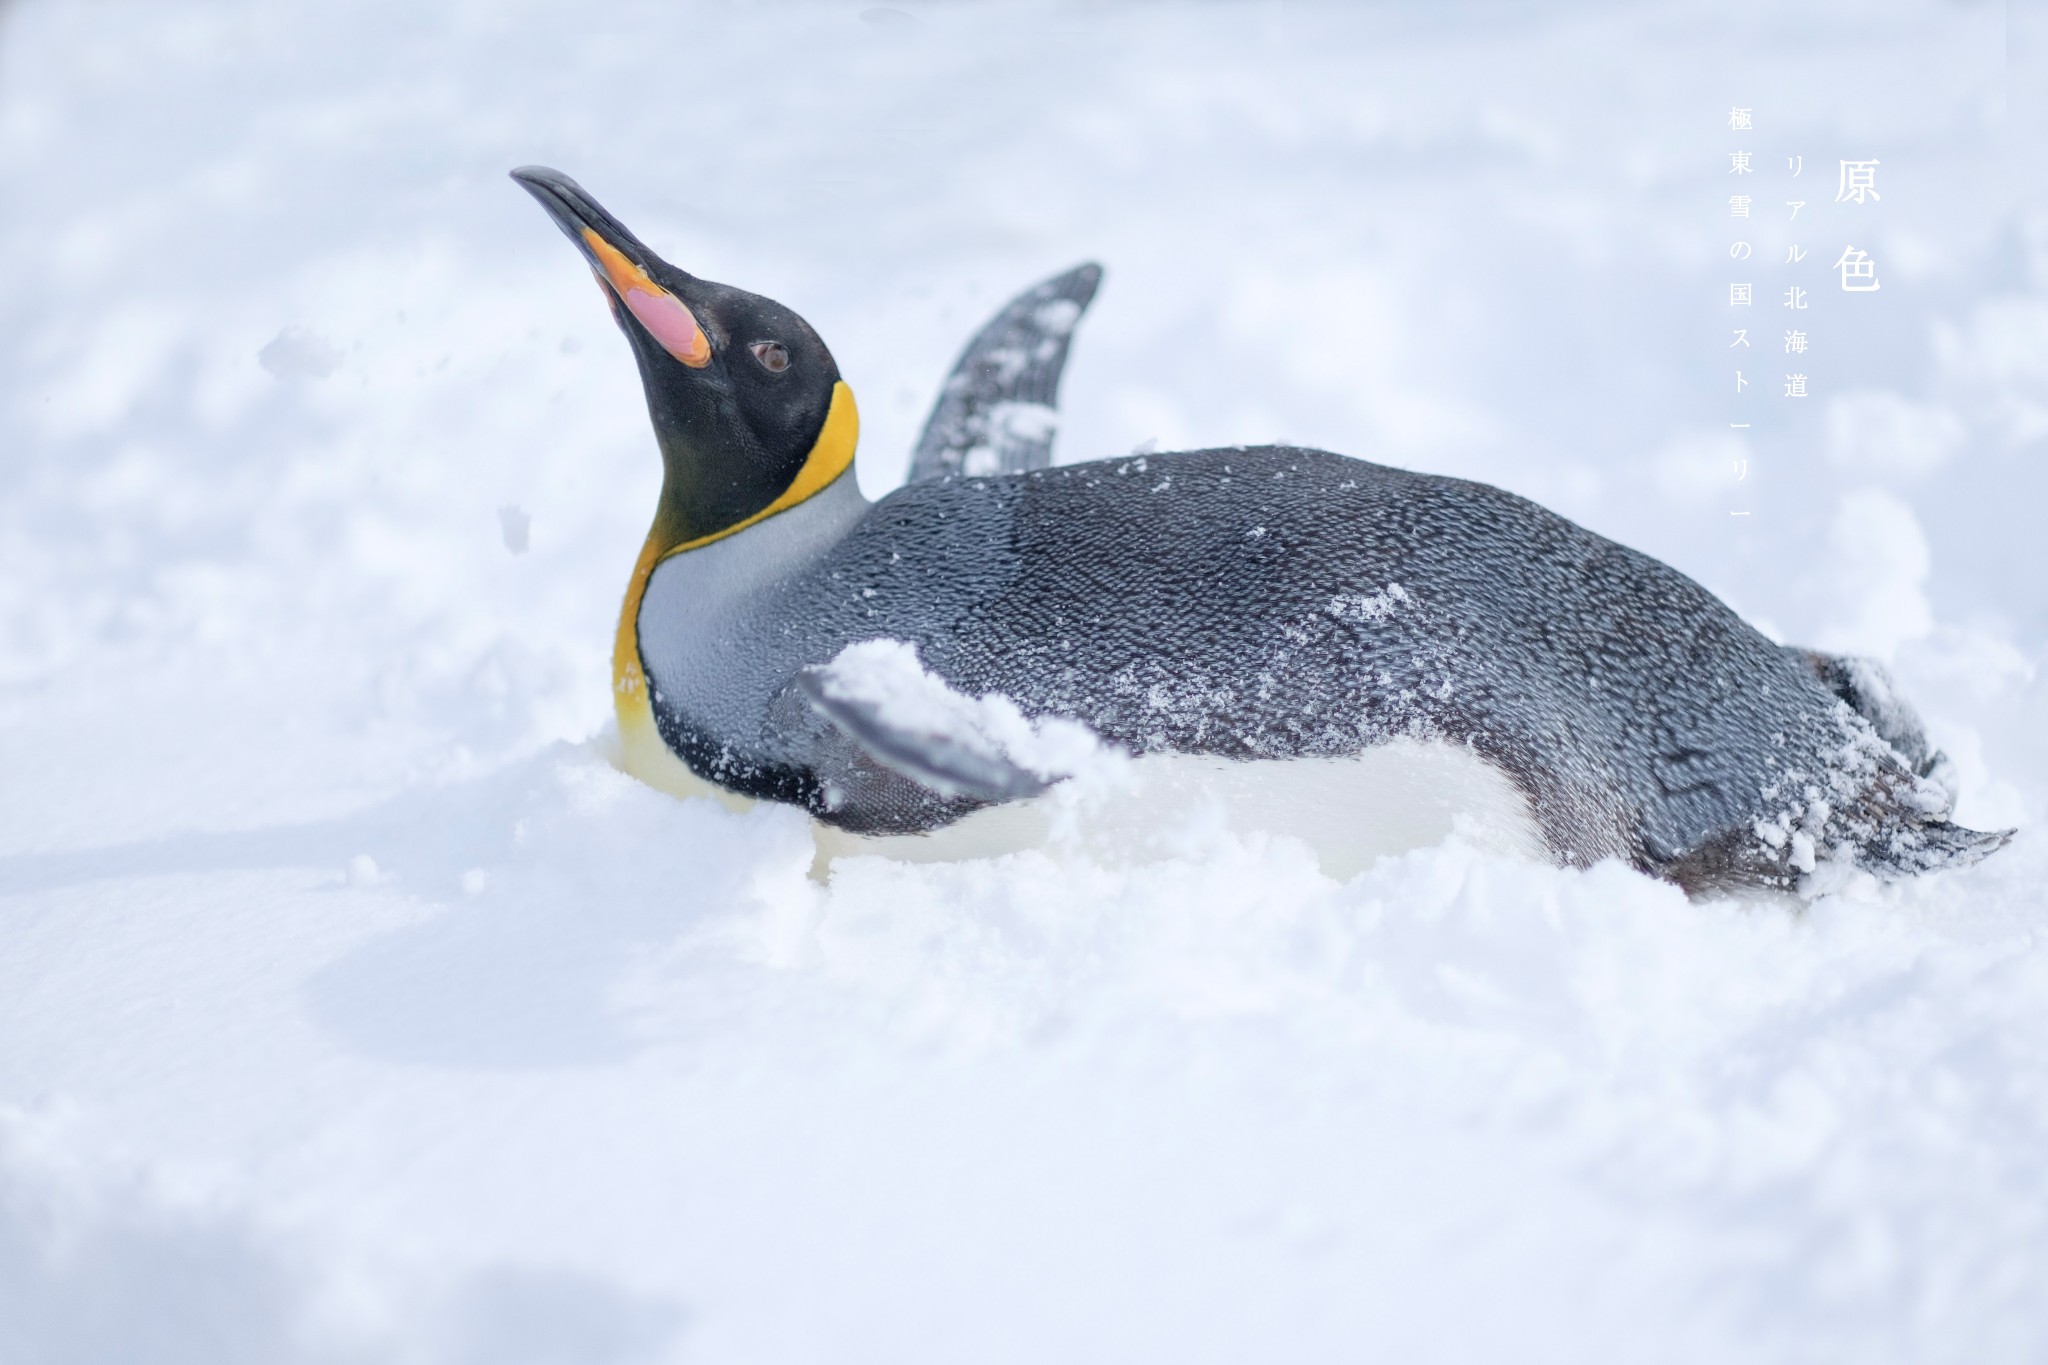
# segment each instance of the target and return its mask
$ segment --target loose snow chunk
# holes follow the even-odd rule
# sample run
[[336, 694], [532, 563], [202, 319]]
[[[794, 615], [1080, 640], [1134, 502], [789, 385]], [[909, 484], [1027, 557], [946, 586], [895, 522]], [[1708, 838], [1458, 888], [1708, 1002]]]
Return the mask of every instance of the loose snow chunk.
[[1001, 473], [1034, 448], [1048, 445], [1057, 430], [1057, 413], [1051, 406], [1037, 402], [1006, 401], [993, 404], [971, 424], [976, 442], [961, 457], [960, 470], [969, 477], [984, 477]]
[[1006, 401], [992, 405], [987, 414], [988, 430], [1015, 442], [1042, 442], [1050, 439], [1057, 427], [1057, 412], [1042, 402]]
[[344, 358], [342, 352], [325, 338], [302, 326], [287, 326], [257, 352], [257, 359], [263, 369], [277, 379], [325, 379], [338, 370]]
[[516, 555], [524, 554], [530, 547], [531, 515], [515, 504], [507, 504], [499, 507], [498, 514], [503, 542], [508, 551]]
[[1087, 726], [1064, 718], [1027, 719], [1010, 698], [997, 692], [977, 698], [956, 690], [944, 679], [925, 669], [913, 643], [882, 637], [847, 646], [817, 673], [820, 691], [830, 701], [856, 707], [880, 727], [905, 738], [948, 749], [989, 766], [1013, 764], [1049, 782], [1081, 774], [1105, 761], [1105, 750]]
[[1812, 837], [1802, 831], [1795, 831], [1790, 835], [1791, 851], [1790, 860], [1793, 866], [1800, 871], [1810, 873], [1814, 871], [1816, 864], [1816, 847]]
[[1329, 614], [1342, 620], [1360, 623], [1385, 619], [1392, 614], [1398, 604], [1411, 600], [1406, 591], [1397, 583], [1388, 585], [1385, 589], [1369, 596], [1358, 594], [1341, 594], [1330, 597], [1327, 607]]
[[1036, 310], [1034, 319], [1038, 327], [1050, 336], [1065, 337], [1073, 331], [1082, 314], [1082, 306], [1071, 299], [1056, 299], [1045, 304]]
[[[1016, 346], [1004, 346], [989, 351], [982, 358], [981, 363], [986, 373], [1002, 385], [1011, 384], [1030, 364], [1033, 358], [1027, 351]], [[974, 376], [969, 372], [964, 371], [955, 375], [951, 383], [954, 390], [965, 391], [974, 385]]]

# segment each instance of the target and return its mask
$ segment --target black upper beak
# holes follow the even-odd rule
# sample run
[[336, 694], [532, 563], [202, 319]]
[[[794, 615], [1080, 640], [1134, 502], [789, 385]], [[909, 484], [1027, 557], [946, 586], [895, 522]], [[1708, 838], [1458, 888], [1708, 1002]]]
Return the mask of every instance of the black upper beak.
[[582, 234], [586, 228], [594, 231], [645, 271], [654, 259], [651, 251], [568, 175], [548, 167], [532, 165], [515, 168], [509, 175], [537, 199], [564, 233], [596, 268], [600, 265]]

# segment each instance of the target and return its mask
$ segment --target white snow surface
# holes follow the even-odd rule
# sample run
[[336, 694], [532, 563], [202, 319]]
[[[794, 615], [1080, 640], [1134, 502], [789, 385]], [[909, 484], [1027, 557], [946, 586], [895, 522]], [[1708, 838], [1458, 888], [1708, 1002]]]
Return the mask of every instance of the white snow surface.
[[[2048, 476], [2048, 238], [2033, 11], [1985, 4], [1344, 5], [332, 4], [14, 0], [0, 25], [0, 1056], [0, 1359], [9, 1362], [774, 1362], [2039, 1360], [2048, 1354], [2048, 855], [2036, 830], [2048, 792], [2048, 579], [2038, 527]], [[669, 799], [615, 772], [605, 738], [612, 617], [660, 478], [633, 367], [578, 259], [504, 171], [530, 161], [564, 168], [678, 265], [786, 300], [826, 336], [863, 405], [862, 485], [892, 486], [951, 357], [1014, 290], [1085, 258], [1108, 267], [1064, 384], [1060, 458], [1283, 439], [1504, 485], [1679, 566], [1781, 638], [1880, 654], [1956, 764], [1962, 821], [2022, 833], [1980, 868], [1889, 890], [1856, 881], [1812, 904], [1685, 898], [1617, 866], [1551, 871], [1452, 840], [1331, 880], [1297, 840], [1207, 829], [1134, 866], [1055, 851], [931, 866], [853, 857], [819, 881], [800, 814]], [[1853, 240], [1881, 264], [1882, 294], [1815, 290], [1806, 404], [1779, 398], [1783, 224], [1759, 220], [1752, 430], [1730, 429], [1728, 152], [1749, 144], [1768, 173], [1803, 153], [1811, 228], [1819, 262]], [[1831, 204], [1836, 158], [1879, 158], [1880, 205]]]

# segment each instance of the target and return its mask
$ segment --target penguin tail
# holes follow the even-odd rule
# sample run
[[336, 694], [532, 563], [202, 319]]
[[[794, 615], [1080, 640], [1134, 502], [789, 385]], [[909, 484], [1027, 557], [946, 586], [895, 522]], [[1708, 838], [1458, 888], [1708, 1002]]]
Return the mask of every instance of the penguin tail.
[[1970, 867], [2006, 846], [2016, 830], [1978, 831], [1948, 821], [1960, 788], [1953, 762], [1929, 742], [1923, 723], [1882, 665], [1872, 659], [1787, 647], [1789, 653], [1863, 721], [1905, 770], [1904, 780], [1881, 778], [1870, 788], [1861, 818], [1848, 818], [1849, 840], [1839, 850], [1849, 863], [1883, 880], [1897, 880], [1929, 872]]
[[2011, 829], [1980, 832], [1942, 819], [1897, 827], [1875, 838], [1859, 840], [1849, 848], [1853, 864], [1883, 880], [1897, 880], [1930, 872], [1971, 867], [2007, 845], [2017, 830]]
[[1947, 792], [1951, 805], [1957, 795], [1958, 779], [1951, 759], [1931, 745], [1919, 715], [1901, 694], [1886, 668], [1875, 659], [1846, 655], [1832, 655], [1795, 646], [1785, 646], [1785, 651], [1874, 729], [1878, 736], [1891, 746], [1903, 764], [1917, 776], [1928, 779]]
[[2017, 830], [1980, 831], [1949, 821], [1949, 794], [1893, 765], [1839, 805], [1817, 800], [1810, 808], [1781, 811], [1773, 818], [1722, 830], [1678, 857], [1643, 868], [1678, 884], [1692, 897], [1765, 888], [1812, 899], [1838, 889], [1858, 870], [1883, 882], [1898, 882], [1930, 873], [1968, 868], [2006, 847]]

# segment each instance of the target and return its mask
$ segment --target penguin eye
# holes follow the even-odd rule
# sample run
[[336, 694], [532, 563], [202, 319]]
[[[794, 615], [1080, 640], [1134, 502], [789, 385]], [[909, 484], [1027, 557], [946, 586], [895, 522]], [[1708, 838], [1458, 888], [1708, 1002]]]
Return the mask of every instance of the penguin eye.
[[760, 341], [751, 344], [750, 348], [755, 358], [764, 368], [773, 373], [780, 373], [788, 367], [790, 360], [787, 350], [780, 344], [772, 341]]

